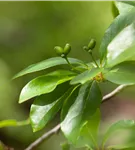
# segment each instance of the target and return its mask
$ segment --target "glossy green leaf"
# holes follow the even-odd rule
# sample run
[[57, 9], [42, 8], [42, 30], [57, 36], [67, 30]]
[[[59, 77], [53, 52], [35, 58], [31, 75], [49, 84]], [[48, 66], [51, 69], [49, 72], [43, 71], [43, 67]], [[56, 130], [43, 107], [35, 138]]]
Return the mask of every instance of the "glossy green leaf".
[[104, 74], [104, 78], [111, 82], [118, 84], [135, 84], [135, 61], [127, 61], [129, 62], [124, 62], [117, 65], [112, 68], [111, 70]]
[[75, 144], [76, 144], [77, 137], [79, 136], [79, 132], [80, 128], [82, 125], [82, 116], [85, 105], [85, 101], [88, 95], [90, 87], [91, 87], [91, 83], [89, 82], [83, 85], [82, 86], [79, 91], [79, 93], [74, 103], [70, 108], [68, 112], [68, 113], [65, 118], [61, 123], [61, 128], [63, 132], [68, 139], [70, 141]]
[[91, 117], [92, 113], [93, 115], [97, 109], [98, 108], [100, 108], [100, 106], [102, 99], [102, 94], [99, 87], [98, 83], [95, 81], [93, 81], [88, 94], [86, 101], [86, 105], [84, 109], [83, 119]]
[[84, 147], [82, 146], [86, 145], [91, 148], [93, 149], [98, 147], [98, 132], [101, 116], [100, 111], [98, 108], [97, 111], [93, 114], [95, 115], [90, 116], [90, 117], [84, 124], [81, 128], [80, 130], [80, 134], [77, 142], [77, 147]]
[[119, 14], [126, 13], [127, 13], [133, 9], [131, 8], [135, 8], [135, 2], [133, 1], [115, 1], [115, 4], [119, 12]]
[[72, 105], [75, 101], [78, 94], [79, 86], [80, 85], [75, 86], [74, 88], [65, 101], [64, 101], [61, 112], [61, 121], [63, 121], [69, 110]]
[[135, 7], [135, 1], [133, 0], [115, 0], [115, 1], [127, 4], [131, 5]]
[[77, 144], [77, 140], [80, 134], [80, 130], [82, 126], [83, 125], [84, 125], [96, 111], [100, 106], [101, 100], [102, 98], [100, 90], [96, 82], [96, 81], [92, 82], [88, 82], [83, 85], [82, 85], [80, 89], [77, 97], [75, 101], [71, 107], [70, 108], [65, 118], [62, 122], [61, 124], [61, 128], [63, 132], [68, 139], [70, 141], [74, 144], [76, 145]]
[[100, 48], [100, 52], [101, 58], [100, 57], [102, 64], [105, 60], [108, 67], [111, 67], [130, 58], [135, 55], [135, 50], [134, 52], [135, 46], [135, 9], [132, 9], [129, 13], [125, 13], [120, 15], [117, 17], [106, 31], [101, 44]]
[[[13, 79], [14, 79], [21, 76], [31, 73], [39, 71], [52, 67], [59, 65], [62, 65], [67, 64], [66, 60], [60, 57], [53, 57], [55, 58], [50, 58], [35, 64], [33, 64], [29, 66], [14, 76]], [[84, 62], [80, 60], [73, 58], [68, 58], [69, 62], [72, 64], [76, 64], [80, 65], [83, 64], [84, 66]]]
[[91, 80], [103, 70], [99, 68], [94, 68], [90, 70], [88, 70], [80, 74], [73, 78], [70, 82], [70, 84], [73, 84], [71, 85], [81, 83], [82, 84], [86, 83], [86, 82]]
[[33, 97], [48, 93], [52, 92], [57, 86], [58, 85], [67, 81], [71, 80], [76, 74], [74, 72], [63, 70], [57, 70], [59, 71], [55, 71], [50, 73], [36, 78], [32, 80], [27, 84], [25, 86], [22, 90], [20, 95], [19, 102], [20, 103], [21, 103]]
[[30, 113], [30, 118], [33, 130], [35, 132], [42, 129], [51, 119], [55, 116], [62, 106], [64, 101], [69, 97], [70, 93], [72, 93], [72, 92], [74, 88], [75, 87], [73, 87], [69, 89], [65, 94], [60, 97], [61, 98], [55, 99], [58, 97], [56, 96], [55, 95], [55, 94], [50, 97], [50, 98], [45, 95], [39, 96], [34, 102], [31, 106]]
[[104, 146], [109, 137], [116, 131], [124, 129], [128, 129], [135, 128], [135, 121], [133, 120], [121, 120], [111, 125], [105, 134], [103, 138], [102, 146], [103, 145]]

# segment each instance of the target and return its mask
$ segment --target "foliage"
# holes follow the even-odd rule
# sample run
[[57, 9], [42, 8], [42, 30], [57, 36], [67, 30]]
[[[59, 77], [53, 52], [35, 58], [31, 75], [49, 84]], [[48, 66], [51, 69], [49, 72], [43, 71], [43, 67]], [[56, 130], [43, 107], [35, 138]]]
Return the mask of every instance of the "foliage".
[[[19, 103], [29, 100], [32, 98], [36, 97], [36, 98], [31, 106], [30, 113], [30, 122], [32, 126], [34, 132], [40, 130], [56, 115], [59, 110], [61, 110], [61, 129], [65, 136], [71, 144], [78, 148], [86, 146], [92, 150], [101, 148], [114, 149], [123, 149], [133, 147], [135, 148], [134, 144], [121, 146], [119, 145], [115, 145], [108, 147], [106, 147], [107, 140], [114, 131], [124, 128], [124, 129], [131, 128], [135, 128], [135, 122], [132, 120], [123, 120], [119, 121], [114, 124], [107, 130], [102, 139], [102, 143], [99, 139], [99, 127], [101, 118], [100, 115], [100, 107], [102, 100], [102, 94], [98, 85], [102, 82], [111, 82], [117, 84], [135, 84], [135, 61], [131, 59], [135, 54], [135, 7], [134, 9], [135, 3], [133, 2], [115, 2], [119, 13], [120, 13], [114, 20], [105, 33], [101, 43], [99, 51], [100, 55], [99, 60], [95, 60], [93, 54], [93, 49], [95, 48], [96, 42], [94, 39], [91, 39], [87, 46], [84, 47], [84, 49], [92, 58], [93, 62], [86, 63], [80, 60], [73, 58], [68, 58], [68, 55], [71, 50], [70, 44], [66, 44], [64, 48], [57, 46], [55, 48], [56, 54], [61, 57], [57, 57], [51, 58], [30, 66], [23, 70], [14, 77], [14, 79], [27, 74], [39, 71], [60, 65], [67, 65], [67, 68], [62, 70], [56, 70], [47, 74], [40, 76], [32, 80], [24, 86], [20, 94]], [[67, 89], [63, 91], [62, 86], [64, 83], [68, 83]], [[55, 94], [60, 87], [61, 91], [58, 98]], [[9, 125], [11, 124], [15, 125], [17, 123], [14, 121], [9, 121]], [[50, 99], [49, 95], [53, 95]], [[1, 127], [3, 122], [0, 122]], [[8, 121], [4, 124], [7, 125]]]

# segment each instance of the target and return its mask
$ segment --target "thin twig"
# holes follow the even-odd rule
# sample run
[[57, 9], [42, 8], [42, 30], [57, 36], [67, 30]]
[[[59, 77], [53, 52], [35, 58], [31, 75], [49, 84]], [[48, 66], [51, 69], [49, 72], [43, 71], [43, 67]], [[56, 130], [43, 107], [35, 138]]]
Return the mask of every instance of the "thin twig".
[[102, 103], [108, 100], [113, 97], [127, 87], [131, 85], [124, 85], [126, 84], [118, 86], [115, 90], [114, 90], [110, 93], [104, 96], [102, 100]]
[[[35, 141], [28, 146], [25, 150], [31, 150], [35, 147], [39, 145], [41, 143], [46, 139], [47, 139], [58, 132], [60, 129], [60, 124], [58, 124], [58, 125], [54, 127], [54, 128], [50, 130], [46, 133], [45, 133]], [[113, 97], [120, 92], [125, 88], [130, 85], [121, 85], [119, 86], [114, 90], [110, 93], [104, 96], [102, 100], [102, 103], [108, 100]]]
[[44, 134], [35, 141], [28, 146], [25, 150], [31, 150], [38, 145], [43, 142], [43, 140], [47, 139], [52, 136], [52, 135], [57, 133], [60, 129], [60, 124], [58, 124], [58, 125], [54, 127], [54, 128], [50, 130], [46, 133]]

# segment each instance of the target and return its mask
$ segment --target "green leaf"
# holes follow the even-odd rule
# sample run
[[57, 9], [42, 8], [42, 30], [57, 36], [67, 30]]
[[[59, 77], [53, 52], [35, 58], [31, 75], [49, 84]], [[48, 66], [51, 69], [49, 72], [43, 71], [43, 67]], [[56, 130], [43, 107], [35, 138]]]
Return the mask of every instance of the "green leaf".
[[132, 9], [129, 13], [125, 13], [120, 15], [117, 17], [106, 31], [101, 44], [100, 49], [100, 53], [101, 57], [100, 59], [102, 64], [105, 60], [108, 67], [111, 67], [130, 58], [135, 55], [135, 50], [134, 52], [135, 44], [135, 9]]
[[118, 8], [116, 6], [115, 1], [112, 1], [112, 13], [114, 18], [116, 18], [119, 14]]
[[64, 101], [61, 112], [61, 121], [63, 121], [69, 110], [69, 109], [75, 101], [78, 94], [78, 92], [79, 88], [77, 88], [81, 85], [79, 85], [75, 86], [75, 87], [65, 101]]
[[119, 12], [119, 14], [126, 13], [127, 13], [133, 9], [131, 8], [135, 8], [135, 2], [133, 1], [115, 1], [115, 4]]
[[116, 2], [119, 2], [131, 5], [135, 7], [135, 1], [133, 0], [116, 0]]
[[116, 84], [135, 84], [135, 61], [127, 61], [129, 62], [124, 62], [119, 64], [115, 66], [109, 71], [103, 75], [106, 80], [107, 78], [107, 80]]
[[126, 129], [130, 129], [135, 127], [135, 121], [133, 120], [121, 120], [111, 125], [105, 134], [103, 139], [102, 146], [104, 146], [109, 137], [116, 131], [119, 130]]
[[70, 144], [66, 142], [65, 142], [61, 144], [62, 150], [70, 150]]
[[100, 68], [94, 68], [90, 70], [88, 70], [80, 74], [73, 78], [70, 82], [70, 84], [73, 84], [71, 85], [81, 83], [82, 84], [86, 83], [86, 82], [91, 80], [103, 70]]
[[0, 128], [11, 126], [22, 126], [30, 124], [29, 123], [29, 119], [23, 121], [19, 121], [19, 122], [13, 119], [8, 119], [10, 120], [6, 120], [0, 121]]
[[54, 95], [50, 94], [53, 96], [51, 97], [50, 98], [45, 95], [43, 95], [37, 98], [31, 106], [30, 113], [31, 124], [34, 132], [35, 132], [42, 129], [51, 119], [55, 116], [62, 106], [64, 101], [69, 97], [70, 93], [72, 93], [72, 92], [74, 88], [73, 86], [72, 88], [71, 88], [63, 95], [59, 98], [57, 100], [57, 95], [56, 97], [54, 93], [53, 93]]
[[120, 145], [114, 145], [108, 146], [108, 149], [115, 149], [113, 150], [117, 149], [115, 150], [121, 150], [122, 149], [123, 150], [127, 150], [129, 147], [130, 149], [131, 150], [131, 148], [135, 148], [135, 144], [133, 142], [132, 144]]
[[90, 117], [91, 117], [92, 114], [94, 114], [98, 107], [99, 109], [101, 104], [102, 98], [102, 94], [99, 87], [98, 83], [95, 81], [93, 81], [88, 93], [87, 99], [86, 100], [86, 104], [84, 110], [83, 118], [84, 120]]
[[10, 120], [6, 120], [0, 121], [0, 128], [6, 127], [9, 126], [17, 126], [17, 121], [12, 119]]
[[82, 85], [80, 89], [77, 97], [75, 101], [71, 107], [70, 108], [65, 118], [62, 122], [61, 124], [61, 128], [63, 132], [68, 139], [70, 141], [75, 145], [77, 144], [77, 140], [80, 134], [80, 130], [82, 126], [83, 125], [84, 125], [96, 111], [100, 106], [101, 100], [102, 98], [100, 90], [96, 82], [96, 81], [92, 82], [88, 82], [83, 85]]
[[48, 93], [52, 92], [57, 86], [58, 85], [67, 81], [71, 80], [76, 74], [74, 72], [63, 70], [57, 70], [59, 71], [55, 71], [50, 73], [36, 78], [32, 80], [27, 84], [25, 86], [22, 90], [20, 95], [19, 102], [20, 103], [21, 103], [33, 97]]
[[68, 139], [70, 141], [75, 144], [78, 136], [79, 136], [79, 132], [80, 128], [82, 125], [82, 116], [85, 105], [85, 101], [88, 95], [91, 84], [89, 81], [88, 83], [87, 83], [83, 85], [82, 86], [79, 91], [79, 93], [74, 103], [70, 108], [64, 120], [61, 124], [61, 128], [63, 132]]
[[[14, 76], [13, 79], [14, 79], [27, 74], [39, 71], [52, 67], [59, 65], [63, 65], [66, 64], [68, 65], [65, 59], [64, 59], [60, 57], [53, 57], [55, 58], [50, 58], [35, 64], [33, 64], [29, 66]], [[83, 64], [84, 66], [84, 62], [80, 60], [73, 58], [68, 58], [68, 59], [71, 64], [76, 64], [81, 65]]]
[[98, 132], [101, 116], [100, 111], [98, 108], [97, 111], [88, 119], [90, 120], [87, 120], [81, 128], [80, 130], [80, 134], [77, 142], [77, 146], [80, 147], [84, 147], [82, 146], [86, 145], [91, 148], [93, 148], [93, 149], [98, 147]]

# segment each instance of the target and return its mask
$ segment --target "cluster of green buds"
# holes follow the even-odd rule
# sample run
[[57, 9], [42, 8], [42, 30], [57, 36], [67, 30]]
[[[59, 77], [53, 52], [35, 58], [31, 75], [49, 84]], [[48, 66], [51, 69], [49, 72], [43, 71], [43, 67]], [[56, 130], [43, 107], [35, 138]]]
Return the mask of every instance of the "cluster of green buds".
[[95, 47], [96, 43], [95, 39], [91, 39], [88, 45], [89, 46], [84, 46], [83, 49], [88, 52], [91, 53], [92, 53], [92, 51]]
[[64, 48], [63, 48], [59, 46], [55, 46], [54, 50], [55, 50], [57, 55], [62, 57], [63, 58], [68, 57], [66, 56], [70, 53], [71, 49], [71, 45], [67, 43]]

